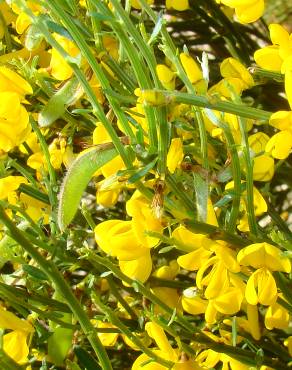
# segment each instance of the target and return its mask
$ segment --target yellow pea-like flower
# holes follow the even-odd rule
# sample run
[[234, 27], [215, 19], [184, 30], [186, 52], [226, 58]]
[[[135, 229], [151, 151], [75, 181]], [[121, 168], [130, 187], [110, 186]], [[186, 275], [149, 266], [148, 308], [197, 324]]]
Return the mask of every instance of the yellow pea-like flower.
[[166, 0], [166, 8], [169, 9], [174, 9], [178, 11], [184, 11], [188, 9], [189, 8], [189, 4], [188, 0]]
[[185, 53], [181, 53], [180, 55], [180, 59], [186, 73], [188, 77], [192, 84], [194, 84], [200, 80], [204, 79], [203, 78], [203, 75], [201, 70], [196, 61], [189, 55]]
[[274, 304], [270, 306], [269, 306], [266, 312], [265, 317], [265, 325], [267, 329], [272, 330], [275, 328], [284, 330], [288, 328], [290, 319], [288, 311], [283, 307], [277, 303]]
[[[137, 0], [130, 0], [131, 6], [136, 9], [138, 10], [142, 9], [142, 7], [139, 1]], [[151, 5], [154, 3], [154, 0], [147, 0], [147, 2], [150, 6]]]
[[280, 271], [288, 273], [291, 271], [291, 264], [289, 258], [282, 256], [280, 249], [270, 244], [264, 242], [262, 243], [258, 243], [252, 244], [240, 250], [237, 256], [237, 259], [240, 264], [246, 266], [251, 266], [257, 269], [262, 268], [267, 268], [272, 271]]
[[[52, 76], [58, 80], [62, 80], [61, 81], [69, 79], [73, 75], [73, 70], [66, 61], [56, 49], [52, 48], [52, 55], [50, 63], [50, 67]], [[65, 37], [58, 34], [53, 35], [56, 40], [70, 56], [75, 58], [80, 54], [79, 50], [73, 42]]]
[[108, 254], [116, 257], [120, 260], [125, 261], [131, 261], [141, 257], [146, 254], [147, 248], [143, 247], [139, 241], [136, 237], [133, 229], [131, 221], [113, 220], [110, 220], [99, 223], [94, 229], [96, 242], [103, 251]]
[[21, 100], [23, 100], [25, 95], [30, 94], [34, 93], [33, 92], [32, 88], [28, 82], [18, 74], [12, 70], [4, 66], [0, 66], [0, 92], [8, 92], [8, 91], [17, 93], [19, 96]]
[[255, 271], [249, 278], [246, 286], [245, 297], [248, 303], [252, 305], [257, 305], [258, 303], [269, 306], [275, 303], [278, 296], [276, 283], [272, 274], [268, 268], [264, 267]]
[[269, 124], [274, 127], [280, 130], [287, 130], [292, 129], [292, 112], [290, 111], [276, 111], [278, 112], [273, 113], [270, 118], [269, 120]]
[[254, 57], [255, 61], [261, 68], [272, 71], [276, 72], [280, 72], [283, 63], [283, 59], [281, 57], [279, 53], [279, 49], [277, 46], [271, 45], [273, 46], [267, 46], [263, 48], [258, 50], [254, 53]]
[[267, 153], [270, 153], [274, 158], [279, 159], [284, 159], [288, 157], [290, 153], [292, 146], [292, 132], [289, 130], [284, 130], [277, 133], [271, 137], [267, 144], [265, 149]]
[[171, 142], [167, 156], [167, 167], [170, 173], [173, 174], [178, 167], [182, 161], [184, 156], [183, 149], [183, 144], [181, 139], [179, 138], [175, 138], [171, 140]]
[[176, 89], [175, 88], [175, 77], [176, 75], [170, 68], [163, 64], [158, 64], [156, 67], [156, 71], [159, 79], [165, 89], [172, 90]]
[[246, 88], [250, 88], [250, 87], [254, 86], [254, 81], [252, 76], [245, 66], [237, 60], [231, 57], [227, 58], [221, 63], [220, 68], [220, 72], [222, 76], [222, 77], [227, 78], [233, 77], [234, 78], [238, 78], [242, 80], [246, 86]]
[[132, 260], [119, 260], [119, 266], [121, 270], [124, 274], [132, 279], [141, 281], [142, 282], [146, 282], [149, 277], [151, 273], [152, 269], [152, 261], [149, 249], [144, 249], [144, 253], [139, 257]]
[[8, 152], [15, 147], [21, 144], [25, 140], [28, 135], [30, 131], [29, 122], [29, 116], [24, 106], [20, 102], [20, 98], [18, 94], [14, 92], [0, 92], [0, 123], [1, 121], [0, 130], [0, 152]]

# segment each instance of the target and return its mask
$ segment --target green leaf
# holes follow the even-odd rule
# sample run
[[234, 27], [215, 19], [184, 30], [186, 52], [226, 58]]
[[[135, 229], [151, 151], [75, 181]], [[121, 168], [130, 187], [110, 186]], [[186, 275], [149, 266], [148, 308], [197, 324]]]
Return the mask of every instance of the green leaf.
[[99, 148], [94, 148], [81, 154], [73, 163], [69, 169], [63, 181], [59, 196], [58, 219], [58, 223], [61, 230], [64, 230], [74, 217], [76, 213], [83, 193], [87, 185], [95, 172], [104, 165], [118, 155], [116, 149], [103, 149]]
[[134, 183], [138, 181], [148, 173], [155, 165], [157, 161], [157, 158], [154, 159], [154, 160], [149, 163], [144, 167], [140, 170], [136, 172], [128, 179], [128, 183]]
[[101, 368], [96, 360], [86, 351], [81, 347], [80, 346], [76, 346], [75, 348], [74, 346], [74, 352], [81, 366], [83, 366], [87, 369], [85, 370], [97, 370], [101, 369]]
[[60, 327], [58, 327], [54, 329], [54, 333], [49, 337], [48, 342], [48, 353], [52, 362], [56, 365], [58, 366], [62, 366], [64, 362], [64, 360], [68, 353], [72, 345], [72, 342], [74, 331], [73, 329], [69, 329]]
[[25, 41], [25, 47], [29, 50], [31, 51], [35, 49], [39, 46], [43, 39], [43, 35], [39, 32], [39, 29], [37, 25], [31, 24], [26, 34]]
[[196, 203], [198, 215], [198, 220], [204, 222], [206, 222], [207, 218], [207, 214], [208, 194], [208, 183], [203, 179], [199, 173], [195, 173], [193, 174], [194, 178], [194, 186], [196, 197]]
[[83, 93], [83, 91], [80, 87], [79, 81], [75, 78], [72, 79], [65, 83], [61, 89], [54, 95], [50, 98], [47, 104], [40, 113], [38, 118], [38, 122], [39, 126], [44, 127], [48, 127], [53, 123], [65, 113], [67, 107], [77, 101]]
[[43, 271], [38, 268], [35, 267], [27, 264], [22, 265], [23, 272], [25, 272], [34, 278], [38, 280], [47, 280], [48, 277], [47, 276]]
[[156, 41], [157, 37], [159, 34], [163, 25], [165, 22], [163, 17], [163, 13], [161, 12], [160, 12], [159, 16], [151, 35], [148, 41], [148, 45], [152, 45], [151, 44]]

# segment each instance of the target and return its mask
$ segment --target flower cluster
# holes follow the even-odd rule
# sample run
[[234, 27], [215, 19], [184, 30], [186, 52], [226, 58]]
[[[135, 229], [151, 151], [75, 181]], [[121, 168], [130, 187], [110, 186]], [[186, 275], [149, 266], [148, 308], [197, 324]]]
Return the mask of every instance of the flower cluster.
[[[206, 370], [210, 369], [237, 370], [282, 370], [291, 366], [292, 346], [291, 323], [291, 228], [290, 156], [292, 145], [292, 94], [292, 37], [281, 25], [273, 24], [269, 26], [272, 44], [256, 50], [267, 36], [245, 24], [257, 21], [264, 13], [264, 0], [177, 1], [101, 0], [60, 1], [8, 0], [0, 2], [0, 230], [0, 291], [1, 295], [0, 326], [3, 344], [0, 349], [0, 368], [58, 368], [79, 369], [87, 368], [147, 370]], [[269, 78], [276, 79], [275, 102], [267, 103], [271, 96], [265, 84]], [[229, 30], [214, 37], [214, 32], [225, 28]], [[187, 45], [179, 39], [186, 36], [191, 40]], [[206, 35], [200, 34], [202, 25], [206, 25]], [[194, 24], [194, 30], [189, 28], [189, 16]], [[253, 53], [257, 68], [250, 63]], [[285, 95], [280, 91], [284, 80]]]

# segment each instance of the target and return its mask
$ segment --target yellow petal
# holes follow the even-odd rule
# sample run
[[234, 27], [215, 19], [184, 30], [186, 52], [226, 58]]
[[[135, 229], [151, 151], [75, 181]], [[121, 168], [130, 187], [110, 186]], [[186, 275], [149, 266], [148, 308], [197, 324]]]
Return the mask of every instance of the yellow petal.
[[289, 325], [289, 314], [286, 309], [277, 303], [276, 303], [268, 307], [268, 308], [265, 315], [265, 325], [267, 329], [272, 330], [275, 328], [277, 329], [281, 329], [283, 330], [288, 329]]
[[292, 112], [290, 111], [279, 111], [272, 114], [269, 120], [270, 125], [280, 130], [288, 130], [292, 128]]
[[277, 72], [281, 72], [281, 69], [283, 61], [279, 54], [279, 47], [275, 46], [268, 46], [258, 50], [254, 53], [254, 58], [256, 63], [262, 68], [268, 70]]
[[270, 153], [274, 158], [279, 159], [284, 159], [288, 157], [290, 153], [292, 146], [292, 133], [288, 130], [284, 130], [282, 131], [277, 133], [271, 137], [265, 148], [266, 152]]
[[142, 282], [145, 282], [149, 277], [151, 273], [152, 269], [152, 261], [149, 249], [146, 249], [144, 253], [141, 257], [132, 260], [126, 261], [119, 260], [119, 264], [120, 268], [123, 273], [127, 276], [134, 280], [138, 280]]
[[184, 11], [188, 9], [189, 8], [189, 4], [188, 0], [166, 0], [166, 8], [169, 9], [173, 8], [174, 9], [180, 11]]
[[171, 140], [171, 142], [167, 156], [167, 167], [170, 173], [173, 174], [178, 166], [179, 166], [183, 159], [184, 154], [183, 153], [183, 146], [182, 142], [180, 138], [175, 138]]
[[145, 329], [150, 337], [155, 341], [160, 350], [164, 352], [164, 358], [168, 358], [167, 359], [176, 361], [177, 359], [177, 355], [173, 348], [171, 346], [164, 331], [157, 323], [153, 322], [147, 322], [145, 326]]
[[286, 31], [284, 27], [278, 24], [270, 24], [269, 26], [270, 36], [271, 40], [274, 45], [287, 45], [289, 42], [289, 33]]
[[3, 347], [6, 354], [19, 364], [23, 364], [27, 362], [27, 357], [29, 353], [29, 349], [27, 344], [27, 340], [28, 332], [17, 330], [15, 330], [3, 336]]
[[177, 261], [179, 265], [180, 266], [185, 269], [189, 271], [195, 271], [199, 269], [204, 263], [208, 261], [209, 257], [211, 256], [213, 252], [211, 251], [206, 250], [206, 249], [202, 247], [194, 251], [178, 257]]
[[260, 18], [263, 14], [265, 9], [264, 0], [256, 0], [251, 4], [239, 6], [235, 8], [235, 12], [239, 22], [244, 23], [249, 23], [254, 22]]
[[203, 75], [201, 70], [200, 68], [194, 59], [189, 55], [185, 53], [181, 53], [180, 55], [180, 59], [186, 73], [189, 79], [193, 84], [197, 82], [202, 79], [203, 79]]
[[285, 90], [287, 98], [289, 104], [291, 109], [292, 109], [292, 69], [287, 69], [285, 73]]
[[236, 313], [240, 310], [241, 304], [243, 300], [243, 296], [241, 290], [237, 288], [231, 287], [227, 288], [227, 289], [220, 293], [220, 295], [213, 300], [213, 304], [216, 310], [221, 313], [224, 314], [232, 315]]
[[247, 88], [254, 86], [254, 81], [252, 76], [245, 66], [237, 60], [233, 58], [229, 57], [231, 58], [227, 58], [221, 63], [220, 68], [220, 72], [223, 78], [228, 78], [230, 77], [242, 79], [246, 85], [246, 89]]
[[246, 266], [251, 266], [257, 269], [265, 267], [272, 271], [282, 271], [288, 273], [291, 271], [291, 264], [289, 258], [281, 256], [281, 252], [278, 248], [274, 246], [264, 242], [265, 243], [258, 243], [252, 244], [240, 250], [237, 256], [237, 259], [240, 264]]

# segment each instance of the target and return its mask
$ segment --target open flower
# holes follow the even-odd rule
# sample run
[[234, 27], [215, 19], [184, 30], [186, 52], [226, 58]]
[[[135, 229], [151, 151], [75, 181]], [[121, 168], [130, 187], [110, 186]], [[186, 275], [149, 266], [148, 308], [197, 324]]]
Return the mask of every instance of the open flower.
[[239, 22], [244, 23], [250, 23], [255, 21], [259, 19], [263, 14], [265, 6], [264, 1], [265, 0], [221, 0], [221, 3], [225, 5], [235, 9], [235, 12]]
[[15, 92], [0, 92], [0, 152], [8, 152], [15, 147], [19, 145], [24, 141], [29, 133], [30, 128], [29, 125], [29, 116], [25, 108], [20, 102], [20, 96]]
[[12, 330], [3, 336], [3, 346], [4, 350], [13, 360], [19, 364], [26, 364], [29, 352], [29, 348], [27, 344], [27, 340], [28, 336], [34, 332], [34, 328], [32, 326], [28, 321], [22, 320], [15, 315], [11, 312], [7, 311], [0, 306], [0, 328], [6, 330]]
[[275, 303], [278, 296], [276, 283], [271, 271], [280, 271], [288, 273], [291, 271], [291, 264], [289, 258], [281, 256], [281, 251], [276, 247], [265, 242], [263, 243], [258, 243], [250, 245], [242, 249], [237, 255], [237, 259], [240, 264], [244, 266], [250, 266], [256, 269], [256, 271], [252, 273], [248, 280], [246, 287], [245, 296], [248, 303], [255, 306], [258, 302], [264, 305], [271, 305]]

